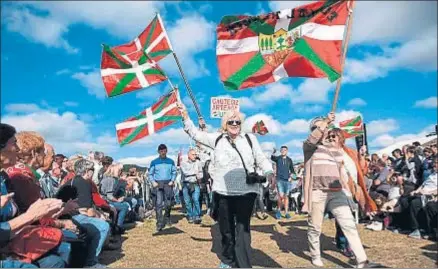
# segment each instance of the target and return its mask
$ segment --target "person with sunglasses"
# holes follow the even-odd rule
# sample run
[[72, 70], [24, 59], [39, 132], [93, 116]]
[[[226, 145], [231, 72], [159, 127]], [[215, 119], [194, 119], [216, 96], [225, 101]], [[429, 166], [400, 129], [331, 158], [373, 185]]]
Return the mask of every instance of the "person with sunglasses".
[[[190, 119], [186, 109], [180, 102], [178, 106], [182, 113], [184, 129], [192, 139], [212, 149], [209, 171], [212, 180], [213, 204], [212, 217], [217, 220], [222, 238], [222, 248], [220, 268], [229, 268], [233, 267], [246, 268], [251, 268], [251, 245], [250, 222], [255, 201], [259, 189], [260, 183], [265, 182], [266, 178], [271, 182], [271, 187], [275, 188], [275, 179], [273, 175], [271, 162], [266, 158], [256, 137], [251, 134], [246, 134], [242, 131], [243, 115], [238, 111], [229, 111], [223, 116], [220, 132], [207, 132], [198, 130]], [[254, 173], [256, 169], [262, 171], [265, 177], [257, 177]]]
[[348, 185], [343, 168], [344, 158], [338, 136], [333, 133], [329, 135], [329, 131], [328, 127], [335, 119], [335, 115], [332, 111], [326, 118], [320, 117], [313, 119], [310, 126], [311, 133], [303, 145], [303, 149], [305, 164], [304, 191], [304, 203], [302, 211], [309, 213], [308, 224], [308, 241], [313, 265], [323, 267], [324, 265], [321, 259], [320, 240], [321, 228], [324, 218], [324, 214], [327, 210], [332, 213], [347, 239], [353, 253], [356, 258], [358, 268], [368, 267], [370, 264], [360, 239], [354, 218], [350, 208], [349, 198]]

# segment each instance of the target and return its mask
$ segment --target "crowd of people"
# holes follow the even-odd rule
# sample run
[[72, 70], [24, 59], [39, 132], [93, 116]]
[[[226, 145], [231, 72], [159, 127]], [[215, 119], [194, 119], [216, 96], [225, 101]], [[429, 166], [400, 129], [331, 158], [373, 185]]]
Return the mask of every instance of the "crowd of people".
[[144, 216], [143, 176], [134, 169], [123, 171], [123, 165], [114, 163], [112, 158], [100, 152], [90, 152], [89, 156], [74, 155], [68, 158], [62, 154], [55, 154], [54, 148], [45, 142], [44, 138], [37, 133], [25, 131], [16, 133], [14, 126], [0, 123], [1, 137], [0, 141], [1, 155], [1, 221], [0, 225], [1, 265], [8, 268], [27, 267], [59, 268], [66, 267], [87, 267], [100, 268], [105, 266], [99, 263], [99, 256], [104, 249], [114, 250], [121, 247], [121, 234], [125, 233], [124, 223], [129, 222], [141, 221]]
[[364, 147], [358, 152], [346, 147], [342, 130], [328, 128], [336, 116], [330, 112], [326, 118], [315, 118], [311, 123], [309, 136], [303, 144], [304, 162], [294, 165], [286, 146], [282, 146], [278, 156], [275, 148], [270, 158], [263, 152], [256, 136], [240, 131], [245, 117], [236, 110], [225, 114], [219, 131], [211, 132], [195, 126], [183, 105], [179, 104], [183, 119], [184, 129], [197, 146], [189, 149], [186, 156], [178, 155], [176, 162], [167, 156], [166, 144], [158, 145], [158, 156], [144, 173], [117, 163], [110, 157], [101, 152], [90, 152], [88, 156], [75, 155], [68, 157], [58, 153], [38, 133], [25, 131], [17, 132], [13, 126], [1, 123], [1, 171], [0, 226], [1, 262], [3, 267], [44, 267], [48, 268], [71, 267], [106, 267], [98, 262], [103, 249], [119, 249], [121, 245], [120, 235], [125, 233], [125, 224], [129, 222], [141, 224], [148, 210], [155, 210], [157, 233], [172, 225], [171, 211], [174, 204], [180, 204], [189, 224], [201, 225], [203, 213], [209, 215], [219, 226], [222, 247], [220, 268], [251, 267], [251, 248], [250, 221], [253, 216], [265, 221], [271, 212], [276, 219], [291, 219], [294, 214], [308, 214], [308, 241], [312, 262], [316, 266], [323, 266], [319, 241], [322, 223], [325, 217], [335, 218], [336, 227], [336, 244], [344, 255], [355, 258], [359, 268], [370, 266], [356, 226], [357, 221], [367, 222], [366, 228], [376, 231], [387, 229], [396, 232], [405, 232], [411, 237], [437, 239], [438, 194], [437, 179], [438, 160], [436, 143], [424, 148], [418, 142], [393, 151], [391, 156], [373, 154], [369, 156]]

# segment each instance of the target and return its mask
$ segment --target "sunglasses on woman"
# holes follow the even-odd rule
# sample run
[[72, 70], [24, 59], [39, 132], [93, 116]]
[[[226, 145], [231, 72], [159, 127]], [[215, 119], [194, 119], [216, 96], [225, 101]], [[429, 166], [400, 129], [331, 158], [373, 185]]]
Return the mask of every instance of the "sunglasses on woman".
[[241, 125], [241, 121], [239, 120], [231, 120], [227, 121], [227, 124], [230, 125], [240, 126]]

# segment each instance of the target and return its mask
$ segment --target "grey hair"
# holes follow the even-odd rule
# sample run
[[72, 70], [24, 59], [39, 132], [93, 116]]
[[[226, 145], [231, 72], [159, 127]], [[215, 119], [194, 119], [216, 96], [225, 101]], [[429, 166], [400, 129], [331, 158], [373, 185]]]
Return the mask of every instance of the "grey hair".
[[104, 157], [104, 153], [103, 152], [95, 151], [94, 154], [94, 159], [98, 161], [99, 161]]
[[315, 117], [315, 118], [311, 120], [309, 128], [312, 133], [317, 127], [316, 126], [316, 124], [317, 122], [325, 120], [324, 119], [324, 117], [322, 116], [318, 116], [320, 117]]
[[74, 171], [76, 175], [83, 176], [85, 175], [87, 171], [94, 168], [94, 163], [89, 161], [85, 159], [79, 159], [81, 160], [77, 160], [74, 165]]

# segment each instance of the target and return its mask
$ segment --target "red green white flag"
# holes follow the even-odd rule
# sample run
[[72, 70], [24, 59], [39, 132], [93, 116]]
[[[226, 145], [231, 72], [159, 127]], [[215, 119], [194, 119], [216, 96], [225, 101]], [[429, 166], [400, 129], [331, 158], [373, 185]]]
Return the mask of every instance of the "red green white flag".
[[339, 125], [340, 129], [343, 131], [345, 139], [362, 135], [364, 134], [363, 121], [361, 116], [360, 116], [355, 117], [355, 118], [340, 122]]
[[263, 121], [260, 121], [256, 122], [252, 129], [253, 134], [254, 133], [257, 133], [261, 135], [265, 135], [269, 132]]
[[157, 62], [172, 52], [172, 47], [162, 22], [161, 18], [158, 13], [153, 20], [141, 34], [134, 40], [126, 44], [113, 47], [103, 45], [101, 65], [101, 75], [108, 97], [110, 97], [148, 87], [161, 82], [167, 79], [165, 74], [158, 65]]
[[142, 138], [150, 135], [172, 124], [181, 119], [181, 114], [177, 106], [177, 92], [173, 91], [172, 92], [162, 97], [157, 103], [141, 112], [140, 115], [132, 117], [116, 125], [116, 129], [118, 141], [121, 146], [131, 143]]
[[332, 0], [309, 3], [295, 8], [251, 17], [246, 15], [234, 16], [224, 16], [217, 28], [217, 46], [216, 50], [218, 66], [221, 80], [226, 88], [230, 90], [236, 90], [268, 84], [289, 77], [302, 77], [317, 78], [326, 77], [332, 82], [338, 79], [341, 75], [341, 61], [343, 40], [351, 1]]
[[[172, 53], [173, 49], [163, 23], [160, 15], [158, 13], [152, 21], [146, 28], [139, 36], [129, 43], [123, 45], [117, 46], [114, 49], [132, 59], [136, 59], [135, 53], [141, 51], [147, 54], [152, 61], [158, 62], [169, 54]], [[134, 57], [131, 57], [131, 54], [134, 54]]]

